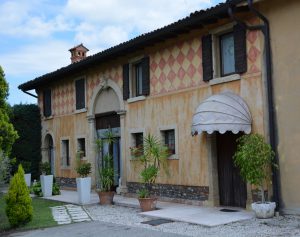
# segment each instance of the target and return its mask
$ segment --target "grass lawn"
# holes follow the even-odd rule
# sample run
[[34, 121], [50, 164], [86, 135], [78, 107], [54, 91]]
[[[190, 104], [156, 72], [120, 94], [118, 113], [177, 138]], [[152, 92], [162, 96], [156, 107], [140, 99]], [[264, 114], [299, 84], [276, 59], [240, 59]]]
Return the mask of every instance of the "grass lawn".
[[[43, 198], [34, 198], [32, 199], [33, 209], [33, 217], [32, 221], [23, 226], [19, 227], [13, 230], [25, 230], [41, 228], [56, 226], [57, 224], [53, 219], [50, 207], [55, 206], [64, 205], [60, 202], [54, 201], [42, 199]], [[9, 231], [12, 230], [9, 224], [8, 220], [6, 216], [5, 209], [6, 204], [5, 203], [4, 195], [0, 193], [0, 233], [5, 231]]]

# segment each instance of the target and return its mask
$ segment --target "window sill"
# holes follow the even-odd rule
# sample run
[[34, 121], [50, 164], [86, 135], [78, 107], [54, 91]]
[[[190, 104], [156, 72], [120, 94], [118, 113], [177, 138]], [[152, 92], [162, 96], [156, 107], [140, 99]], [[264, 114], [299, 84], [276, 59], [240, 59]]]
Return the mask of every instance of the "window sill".
[[177, 154], [174, 154], [170, 156], [166, 159], [171, 160], [179, 160], [179, 158]]
[[133, 103], [138, 101], [142, 101], [146, 99], [146, 96], [139, 96], [135, 97], [127, 99], [128, 104], [129, 103]]
[[240, 80], [241, 78], [240, 74], [234, 74], [227, 76], [223, 77], [215, 78], [209, 81], [209, 85], [214, 85], [218, 84], [225, 83], [233, 81]]
[[53, 119], [53, 115], [50, 115], [52, 116], [44, 117], [44, 120], [49, 120]]
[[77, 110], [76, 109], [74, 113], [77, 114], [87, 112], [87, 109], [85, 108]]

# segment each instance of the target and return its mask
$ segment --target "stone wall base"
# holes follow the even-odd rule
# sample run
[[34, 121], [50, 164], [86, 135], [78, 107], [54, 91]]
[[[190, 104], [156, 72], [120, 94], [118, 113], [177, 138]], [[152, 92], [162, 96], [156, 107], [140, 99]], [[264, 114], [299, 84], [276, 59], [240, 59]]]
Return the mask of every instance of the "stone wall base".
[[60, 186], [62, 188], [67, 189], [71, 189], [75, 188], [76, 190], [76, 178], [72, 178], [60, 177], [56, 177], [56, 181]]
[[[206, 186], [188, 186], [180, 185], [160, 184], [155, 184], [150, 187], [150, 194], [155, 196], [159, 198], [160, 200], [165, 201], [170, 201], [189, 204], [202, 205], [204, 201], [208, 201], [209, 188]], [[134, 182], [127, 182], [128, 196], [137, 196], [136, 194], [138, 190], [144, 187], [144, 185], [140, 183]]]

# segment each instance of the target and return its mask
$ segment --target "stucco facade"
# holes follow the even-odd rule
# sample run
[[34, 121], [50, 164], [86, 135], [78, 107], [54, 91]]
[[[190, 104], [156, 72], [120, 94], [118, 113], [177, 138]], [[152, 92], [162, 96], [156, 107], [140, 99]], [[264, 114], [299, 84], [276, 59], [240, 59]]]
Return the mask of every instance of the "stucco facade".
[[283, 1], [275, 0], [270, 5], [270, 1], [263, 2], [259, 5], [259, 9], [268, 19], [270, 23], [271, 42], [272, 50], [273, 73], [274, 93], [274, 99], [276, 112], [278, 137], [277, 136], [278, 143], [277, 147], [279, 156], [280, 176], [281, 183], [280, 183], [282, 203], [283, 210], [287, 213], [300, 213], [300, 191], [297, 187], [299, 186], [300, 174], [299, 172], [300, 168], [299, 156], [300, 150], [299, 146], [300, 136], [300, 129], [298, 122], [300, 119], [299, 100], [300, 90], [299, 70], [300, 60], [300, 49], [298, 45], [300, 41], [300, 33], [296, 30], [295, 26], [300, 20], [299, 11], [300, 13], [300, 2], [296, 0]]
[[[247, 72], [242, 74], [235, 74], [224, 77], [216, 77], [208, 82], [203, 81], [202, 56], [202, 50], [201, 39], [203, 35], [232, 25], [231, 21], [227, 19], [200, 30], [196, 29], [181, 35], [175, 39], [170, 39], [146, 48], [106, 62], [101, 64], [92, 66], [83, 71], [68, 76], [50, 84], [52, 96], [52, 117], [46, 118], [42, 115], [42, 153], [44, 162], [49, 159], [47, 135], [51, 135], [53, 140], [54, 154], [54, 173], [57, 178], [68, 179], [71, 185], [77, 175], [75, 171], [77, 144], [77, 138], [85, 138], [87, 150], [86, 159], [92, 163], [92, 170], [93, 184], [95, 184], [98, 157], [95, 150], [95, 117], [99, 114], [114, 111], [120, 115], [121, 137], [121, 175], [120, 190], [127, 191], [127, 186], [139, 182], [139, 168], [131, 157], [129, 148], [132, 144], [132, 133], [138, 132], [149, 133], [160, 136], [163, 129], [175, 129], [176, 155], [168, 161], [170, 176], [162, 175], [158, 177], [157, 183], [163, 185], [179, 186], [178, 190], [187, 190], [195, 188], [204, 192], [203, 198], [193, 198], [201, 204], [219, 205], [217, 173], [215, 149], [216, 145], [215, 136], [203, 133], [198, 136], [191, 136], [191, 126], [194, 113], [199, 104], [210, 96], [226, 91], [230, 91], [239, 96], [247, 103], [252, 117], [252, 132], [266, 134], [267, 121], [266, 116], [266, 93], [264, 85], [263, 66], [263, 37], [259, 31], [248, 31], [246, 35], [247, 57]], [[136, 100], [123, 100], [122, 95], [123, 80], [122, 73], [122, 65], [132, 59], [144, 55], [148, 55], [150, 59], [150, 95]], [[86, 108], [76, 112], [75, 103], [75, 80], [84, 77], [85, 83]], [[66, 167], [62, 165], [62, 139], [69, 139], [70, 166]], [[43, 86], [37, 89], [39, 105], [43, 112]], [[250, 24], [260, 23], [257, 19], [244, 14], [243, 19]], [[248, 204], [251, 200], [251, 187], [248, 187]]]

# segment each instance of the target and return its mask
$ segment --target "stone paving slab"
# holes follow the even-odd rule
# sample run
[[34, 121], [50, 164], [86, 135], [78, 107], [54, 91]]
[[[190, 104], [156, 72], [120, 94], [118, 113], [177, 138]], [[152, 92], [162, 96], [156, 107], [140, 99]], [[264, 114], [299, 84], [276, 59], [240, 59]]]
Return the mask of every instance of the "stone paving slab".
[[62, 206], [51, 207], [54, 220], [60, 225], [65, 224], [69, 224], [73, 222], [78, 222], [91, 221], [91, 219], [84, 209], [83, 207], [70, 204]]

